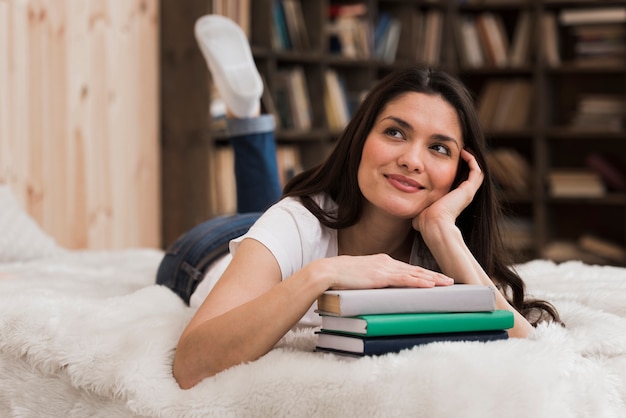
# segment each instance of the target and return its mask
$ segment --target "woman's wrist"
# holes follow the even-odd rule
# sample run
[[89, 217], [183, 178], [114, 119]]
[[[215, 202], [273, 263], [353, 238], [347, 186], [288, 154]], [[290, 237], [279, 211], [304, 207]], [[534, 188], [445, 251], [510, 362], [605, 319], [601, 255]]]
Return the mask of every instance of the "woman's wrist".
[[419, 226], [419, 230], [426, 244], [433, 250], [432, 246], [434, 246], [441, 242], [448, 241], [451, 239], [455, 240], [459, 238], [462, 240], [462, 236], [460, 231], [453, 221], [451, 221], [441, 218], [436, 219], [431, 219], [422, 222]]
[[311, 291], [319, 295], [333, 286], [336, 275], [332, 274], [327, 266], [328, 263], [324, 263], [325, 259], [321, 259], [313, 262], [304, 267], [301, 271], [303, 274], [302, 279], [306, 281], [311, 289]]

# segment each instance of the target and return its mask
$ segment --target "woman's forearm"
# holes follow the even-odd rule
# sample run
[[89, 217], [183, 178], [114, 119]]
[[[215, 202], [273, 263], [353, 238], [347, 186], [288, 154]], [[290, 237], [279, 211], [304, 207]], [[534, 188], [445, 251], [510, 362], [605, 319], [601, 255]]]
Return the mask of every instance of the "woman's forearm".
[[192, 387], [201, 380], [235, 365], [256, 359], [268, 352], [303, 316], [315, 300], [326, 288], [325, 280], [315, 274], [314, 269], [305, 268], [260, 296], [223, 314], [200, 323], [185, 333], [179, 342], [174, 361], [174, 376], [182, 388]]
[[[455, 279], [456, 282], [470, 284], [479, 284], [493, 286], [493, 282], [472, 254], [463, 239], [461, 232], [455, 225], [447, 223], [432, 223], [421, 231], [425, 242], [431, 251], [443, 273]], [[515, 319], [514, 327], [508, 331], [511, 337], [525, 337], [532, 331], [532, 326], [519, 312], [512, 307], [500, 292], [496, 290], [496, 308], [512, 311]]]

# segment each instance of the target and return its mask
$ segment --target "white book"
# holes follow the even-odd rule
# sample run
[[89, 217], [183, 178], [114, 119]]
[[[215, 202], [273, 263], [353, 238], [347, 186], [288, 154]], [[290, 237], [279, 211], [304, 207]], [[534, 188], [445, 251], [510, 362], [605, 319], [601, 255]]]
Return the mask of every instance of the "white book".
[[328, 290], [318, 298], [318, 312], [325, 315], [336, 316], [352, 316], [370, 314], [378, 314], [420, 312], [464, 312], [491, 311], [495, 309], [495, 290], [492, 286], [460, 284], [446, 286], [440, 286], [429, 288], [392, 288], [370, 289], [340, 290]]

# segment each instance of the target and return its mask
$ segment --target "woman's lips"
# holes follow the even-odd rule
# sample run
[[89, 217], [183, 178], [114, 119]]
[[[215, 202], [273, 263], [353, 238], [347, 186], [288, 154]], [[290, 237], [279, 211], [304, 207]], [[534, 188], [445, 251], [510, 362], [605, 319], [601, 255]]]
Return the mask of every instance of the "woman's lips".
[[412, 179], [401, 175], [388, 174], [384, 177], [386, 177], [391, 184], [397, 189], [401, 191], [410, 193], [418, 191], [424, 187], [419, 183]]

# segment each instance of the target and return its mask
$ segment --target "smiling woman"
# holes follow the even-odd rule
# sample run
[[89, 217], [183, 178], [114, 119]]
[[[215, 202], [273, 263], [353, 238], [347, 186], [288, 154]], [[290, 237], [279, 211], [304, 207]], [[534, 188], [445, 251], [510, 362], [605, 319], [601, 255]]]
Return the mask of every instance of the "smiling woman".
[[[501, 292], [496, 292], [496, 308], [513, 312], [514, 325], [508, 334], [525, 338], [539, 318], [560, 319], [551, 304], [526, 298], [523, 280], [509, 268], [497, 228], [498, 208], [485, 162], [485, 142], [470, 95], [460, 81], [444, 72], [422, 68], [410, 68], [393, 72], [378, 83], [359, 106], [326, 161], [292, 178], [280, 197], [272, 186], [276, 184], [273, 125], [266, 115], [250, 114], [227, 120], [227, 130], [236, 154], [237, 187], [252, 192], [259, 189], [271, 192], [246, 208], [262, 212], [206, 222], [181, 237], [167, 252], [158, 273], [157, 282], [166, 285], [198, 309], [179, 340], [172, 369], [180, 386], [187, 389], [205, 378], [240, 363], [255, 360], [269, 351], [289, 330], [298, 325], [319, 325], [319, 317], [314, 312], [316, 298], [328, 289], [356, 289], [394, 287], [432, 287], [461, 283], [500, 287]], [[250, 49], [235, 24], [220, 16], [206, 16], [199, 21], [204, 29], [214, 24], [220, 31], [202, 30], [198, 38], [219, 90], [231, 83], [246, 83], [245, 78], [257, 71], [250, 59], [236, 64], [242, 79], [221, 76], [235, 55], [246, 56]], [[233, 94], [223, 96], [229, 108], [257, 109], [259, 97]], [[212, 33], [218, 33], [242, 53], [224, 57], [224, 49], [216, 48]], [[229, 254], [218, 251], [229, 245]]]

